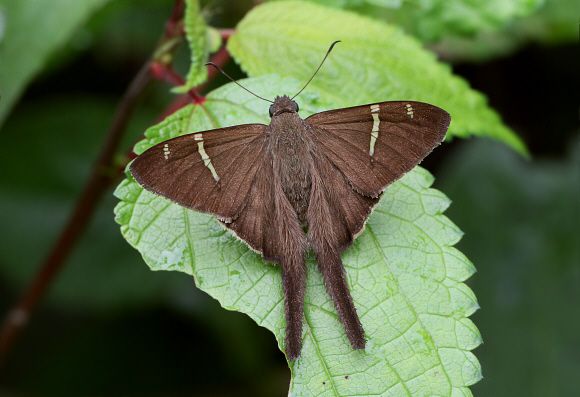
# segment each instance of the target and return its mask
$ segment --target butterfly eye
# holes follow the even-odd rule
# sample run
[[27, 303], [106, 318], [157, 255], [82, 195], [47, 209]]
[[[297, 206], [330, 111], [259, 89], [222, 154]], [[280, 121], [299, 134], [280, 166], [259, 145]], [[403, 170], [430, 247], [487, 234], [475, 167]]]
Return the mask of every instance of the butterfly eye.
[[297, 103], [295, 102], [293, 102], [295, 106], [296, 109], [295, 110], [297, 113], [299, 111], [299, 107]]
[[274, 113], [273, 109], [274, 105], [273, 105], [271, 106], [270, 106], [269, 110], [269, 114], [271, 118], [273, 117]]

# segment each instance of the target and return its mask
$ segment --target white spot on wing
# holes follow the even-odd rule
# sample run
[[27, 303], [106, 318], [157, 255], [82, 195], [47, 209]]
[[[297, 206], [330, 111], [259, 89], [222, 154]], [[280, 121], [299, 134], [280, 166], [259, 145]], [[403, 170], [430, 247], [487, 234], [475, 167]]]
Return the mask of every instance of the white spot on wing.
[[170, 153], [169, 145], [166, 143], [165, 145], [164, 143], [163, 150], [164, 157], [167, 161], [168, 160]]
[[371, 112], [378, 112], [380, 108], [381, 107], [377, 104], [372, 104], [374, 105], [370, 105]]
[[201, 157], [204, 162], [204, 165], [211, 171], [212, 175], [216, 181], [219, 181], [220, 179], [209, 157], [204, 148], [203, 135], [200, 133], [198, 133], [194, 135], [194, 140], [199, 141], [198, 144], [198, 151]]
[[406, 104], [407, 112], [407, 113], [412, 119], [414, 116], [413, 109], [411, 105], [410, 104]]

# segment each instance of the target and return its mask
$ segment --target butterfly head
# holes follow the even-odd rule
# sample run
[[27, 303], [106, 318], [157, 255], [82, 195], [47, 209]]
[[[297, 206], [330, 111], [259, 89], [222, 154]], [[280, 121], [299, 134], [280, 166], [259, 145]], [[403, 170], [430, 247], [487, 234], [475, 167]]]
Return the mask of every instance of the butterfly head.
[[272, 117], [286, 112], [290, 113], [294, 113], [298, 112], [299, 108], [297, 103], [287, 96], [283, 95], [282, 97], [278, 96], [275, 99], [274, 103], [270, 106], [269, 111], [270, 117]]

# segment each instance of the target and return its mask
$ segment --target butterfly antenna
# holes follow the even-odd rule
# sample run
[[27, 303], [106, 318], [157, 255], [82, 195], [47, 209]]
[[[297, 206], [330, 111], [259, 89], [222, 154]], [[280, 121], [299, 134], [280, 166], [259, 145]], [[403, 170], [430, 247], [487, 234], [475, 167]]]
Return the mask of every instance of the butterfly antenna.
[[291, 98], [292, 100], [302, 92], [308, 85], [320, 69], [322, 65], [326, 59], [336, 43], [340, 42], [342, 41], [338, 40], [332, 43], [325, 56], [317, 69], [312, 76], [308, 81], [304, 87], [295, 95]]
[[272, 101], [261, 97], [247, 89], [241, 85], [226, 73], [218, 66], [214, 63], [212, 62], [208, 62], [204, 65], [210, 65], [217, 69], [220, 72], [229, 79], [240, 87], [258, 98], [271, 103], [275, 103]]

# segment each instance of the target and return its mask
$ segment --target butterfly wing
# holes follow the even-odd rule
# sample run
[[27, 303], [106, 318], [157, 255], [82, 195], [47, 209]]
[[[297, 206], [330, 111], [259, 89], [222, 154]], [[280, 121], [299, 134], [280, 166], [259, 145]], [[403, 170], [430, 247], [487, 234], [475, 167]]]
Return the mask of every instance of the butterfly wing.
[[136, 158], [130, 165], [130, 171], [141, 186], [184, 207], [215, 215], [222, 221], [230, 222], [240, 214], [255, 177], [262, 163], [257, 154], [263, 150], [265, 140], [264, 133], [266, 126], [259, 124], [248, 124], [184, 135], [165, 141], [150, 148]]
[[339, 254], [347, 248], [362, 230], [367, 219], [385, 188], [414, 167], [436, 146], [444, 139], [450, 120], [448, 113], [434, 106], [417, 102], [384, 102], [377, 104], [360, 106], [315, 114], [305, 120], [310, 126], [316, 144], [312, 153], [313, 164], [312, 183], [308, 217], [309, 223], [308, 240], [313, 249], [328, 292], [333, 301], [353, 348], [362, 350], [365, 346], [364, 332], [346, 282], [345, 271]]
[[340, 253], [350, 246], [354, 238], [363, 228], [366, 220], [379, 199], [361, 195], [352, 188], [347, 179], [319, 150], [313, 150], [312, 155], [313, 162], [312, 173], [312, 183], [308, 215], [309, 226], [308, 231], [308, 240], [313, 250], [328, 293], [332, 299], [340, 319], [353, 348], [362, 350], [365, 346], [364, 331], [359, 319], [347, 284], [345, 270], [340, 257]]
[[280, 269], [282, 281], [286, 322], [286, 353], [289, 359], [296, 359], [300, 354], [302, 343], [302, 326], [306, 273], [304, 261], [304, 252], [306, 248], [306, 237], [299, 222], [296, 214], [283, 190], [280, 176], [273, 165], [279, 158], [275, 160], [266, 145], [264, 151], [255, 154], [263, 163], [256, 175], [243, 210], [238, 217], [230, 223], [223, 224], [255, 250], [261, 252], [265, 260], [280, 264]]
[[281, 258], [280, 255], [276, 255], [268, 248], [276, 233], [275, 224], [275, 216], [274, 193], [272, 182], [274, 176], [269, 154], [265, 144], [261, 151], [253, 154], [260, 163], [259, 170], [255, 175], [252, 185], [248, 193], [244, 207], [237, 217], [230, 222], [222, 222], [224, 226], [231, 230], [237, 237], [244, 241], [254, 250], [262, 253], [265, 259], [271, 262], [279, 263]]
[[451, 117], [446, 111], [430, 104], [408, 101], [392, 101], [322, 112], [308, 117], [305, 121], [312, 127], [313, 135], [323, 153], [346, 177], [354, 189], [365, 196], [378, 197], [386, 187], [412, 169], [444, 139]]

